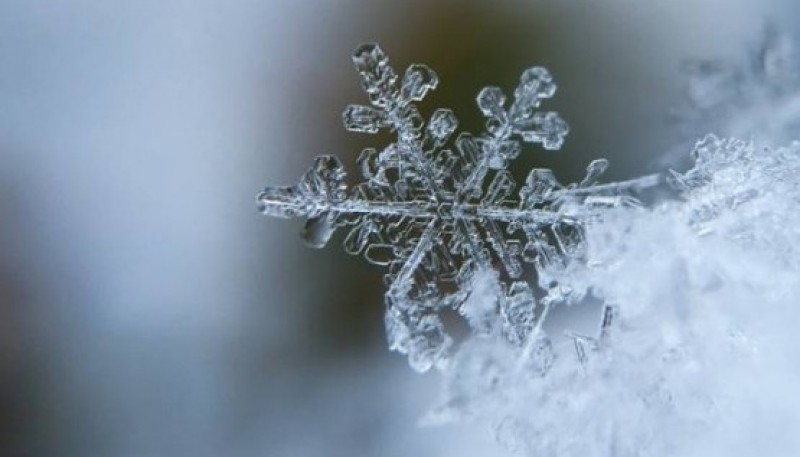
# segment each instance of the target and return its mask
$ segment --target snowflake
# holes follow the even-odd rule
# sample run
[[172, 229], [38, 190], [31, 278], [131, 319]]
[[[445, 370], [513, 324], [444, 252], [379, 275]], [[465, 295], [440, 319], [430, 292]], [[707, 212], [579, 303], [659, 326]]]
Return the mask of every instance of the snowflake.
[[[388, 63], [388, 57], [377, 44], [360, 45], [352, 58], [371, 105], [349, 105], [342, 114], [347, 130], [371, 134], [388, 129], [397, 139], [382, 150], [364, 148], [357, 161], [364, 181], [348, 191], [342, 164], [335, 156], [320, 155], [295, 187], [268, 187], [256, 197], [261, 211], [268, 216], [306, 218], [303, 236], [312, 247], [324, 247], [336, 229], [345, 228], [344, 248], [348, 254], [363, 255], [369, 262], [386, 267], [386, 329], [390, 348], [408, 355], [411, 366], [420, 371], [446, 366], [455, 346], [443, 323], [442, 313], [452, 308], [465, 317], [474, 333], [498, 335], [528, 357], [550, 358], [541, 326], [553, 305], [580, 300], [586, 292], [567, 284], [571, 264], [582, 261], [585, 249], [584, 232], [586, 224], [599, 216], [604, 208], [637, 204], [630, 192], [657, 184], [656, 175], [612, 184], [595, 184], [609, 164], [604, 158], [590, 162], [584, 180], [566, 186], [559, 183], [550, 169], [531, 169], [515, 200], [512, 195], [518, 187], [507, 167], [521, 152], [521, 143], [539, 143], [546, 150], [559, 150], [569, 129], [558, 113], [538, 110], [541, 102], [552, 97], [557, 89], [549, 72], [540, 66], [524, 70], [510, 106], [501, 88], [488, 86], [479, 92], [476, 103], [487, 120], [484, 134], [461, 133], [451, 141], [459, 123], [451, 109], [436, 109], [426, 123], [415, 104], [438, 85], [438, 75], [426, 65], [410, 65], [401, 79]], [[486, 293], [472, 289], [477, 275], [491, 275], [497, 287], [486, 300], [475, 300]], [[540, 294], [523, 278], [525, 264], [533, 264]], [[576, 347], [583, 352], [590, 339], [576, 336]], [[610, 322], [610, 312], [604, 312], [603, 323]]]

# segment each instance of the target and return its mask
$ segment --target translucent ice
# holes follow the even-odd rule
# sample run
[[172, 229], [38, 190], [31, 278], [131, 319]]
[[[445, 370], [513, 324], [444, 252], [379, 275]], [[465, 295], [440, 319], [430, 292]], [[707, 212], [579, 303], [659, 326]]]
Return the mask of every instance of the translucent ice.
[[[510, 102], [499, 87], [485, 87], [477, 96], [477, 106], [487, 119], [485, 134], [460, 133], [450, 149], [447, 145], [459, 122], [451, 109], [437, 108], [426, 123], [415, 104], [438, 86], [438, 75], [426, 65], [410, 65], [400, 81], [382, 48], [372, 43], [357, 48], [353, 60], [369, 98], [369, 105], [350, 105], [342, 112], [346, 129], [369, 134], [385, 129], [391, 131], [397, 139], [381, 150], [366, 148], [357, 159], [363, 182], [349, 190], [345, 188], [342, 163], [330, 156], [320, 156], [296, 187], [268, 187], [257, 197], [262, 213], [272, 216], [308, 218], [303, 238], [314, 247], [324, 246], [337, 228], [345, 229], [344, 246], [347, 253], [364, 256], [369, 262], [387, 267], [386, 324], [390, 347], [407, 355], [413, 368], [423, 371], [445, 363], [454, 348], [438, 316], [446, 307], [461, 311], [475, 332], [497, 335], [519, 347], [530, 337], [539, 345], [548, 337], [537, 330], [547, 313], [537, 312], [532, 287], [515, 279], [523, 277], [525, 263], [532, 264], [549, 306], [581, 296], [555, 284], [557, 276], [567, 274], [569, 263], [579, 259], [583, 252], [582, 224], [598, 217], [596, 197], [616, 197], [655, 183], [651, 177], [610, 185], [595, 185], [596, 178], [607, 168], [607, 160], [592, 161], [583, 182], [562, 186], [548, 169], [532, 170], [520, 191], [507, 167], [522, 151], [521, 142], [539, 143], [546, 149], [559, 149], [569, 129], [558, 113], [537, 111], [541, 103], [555, 94], [556, 86], [550, 73], [540, 66], [525, 70]], [[491, 308], [482, 308], [485, 294], [472, 290], [476, 273], [492, 271], [497, 281]], [[611, 207], [631, 200], [610, 198]]]

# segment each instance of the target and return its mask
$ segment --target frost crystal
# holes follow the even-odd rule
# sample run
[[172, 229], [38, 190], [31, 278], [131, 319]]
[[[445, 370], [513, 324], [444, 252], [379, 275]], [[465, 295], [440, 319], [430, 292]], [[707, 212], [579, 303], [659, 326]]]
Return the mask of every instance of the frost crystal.
[[[465, 316], [474, 332], [481, 334], [496, 332], [528, 354], [546, 351], [540, 326], [550, 307], [559, 302], [575, 302], [584, 292], [559, 285], [572, 262], [582, 259], [584, 225], [599, 214], [597, 209], [635, 203], [625, 193], [655, 184], [655, 176], [613, 184], [595, 184], [609, 163], [602, 158], [589, 164], [584, 180], [567, 186], [559, 183], [550, 169], [532, 169], [514, 200], [517, 184], [506, 167], [521, 153], [521, 142], [538, 143], [547, 150], [560, 149], [569, 128], [557, 113], [539, 110], [541, 102], [553, 96], [557, 88], [548, 70], [536, 66], [523, 72], [510, 104], [499, 87], [485, 87], [477, 96], [478, 107], [487, 119], [485, 134], [461, 133], [450, 143], [459, 122], [452, 111], [443, 107], [434, 111], [427, 123], [415, 104], [440, 83], [436, 72], [424, 65], [411, 65], [400, 79], [380, 46], [365, 43], [356, 50], [353, 60], [371, 104], [347, 106], [342, 117], [347, 130], [372, 134], [388, 129], [397, 139], [382, 150], [364, 148], [357, 161], [364, 181], [348, 191], [343, 166], [335, 156], [319, 156], [297, 185], [289, 187], [268, 187], [256, 197], [261, 211], [269, 216], [307, 218], [303, 236], [312, 247], [323, 247], [338, 227], [346, 230], [344, 245], [347, 254], [362, 255], [371, 263], [387, 267], [386, 328], [390, 348], [408, 355], [411, 366], [420, 371], [444, 366], [452, 352], [453, 338], [446, 332], [440, 314], [445, 309], [455, 309]], [[524, 262], [534, 265], [544, 297], [537, 301], [530, 285], [522, 280]], [[471, 290], [477, 274], [496, 277], [497, 289], [486, 292]], [[476, 297], [484, 292], [493, 296], [476, 306]], [[503, 322], [493, 322], [499, 314]]]

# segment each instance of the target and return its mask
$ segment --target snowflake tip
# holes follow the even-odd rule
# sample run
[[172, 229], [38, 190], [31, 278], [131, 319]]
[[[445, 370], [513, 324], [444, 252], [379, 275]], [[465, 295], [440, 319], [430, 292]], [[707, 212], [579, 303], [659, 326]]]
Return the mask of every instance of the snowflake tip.
[[434, 90], [437, 86], [439, 81], [438, 76], [432, 69], [425, 65], [421, 64], [412, 64], [406, 71], [403, 80], [401, 90], [401, 97], [404, 102], [415, 101], [419, 101], [423, 99], [429, 90]]
[[591, 162], [587, 167], [587, 173], [584, 179], [580, 182], [580, 187], [585, 187], [594, 184], [597, 178], [601, 175], [608, 169], [609, 163], [607, 159], [596, 159]]
[[569, 132], [569, 126], [556, 112], [536, 112], [528, 119], [516, 122], [514, 126], [514, 131], [520, 135], [525, 142], [540, 143], [545, 150], [559, 150], [563, 145], [565, 138]]
[[438, 141], [445, 142], [456, 129], [458, 125], [458, 121], [452, 110], [444, 108], [440, 108], [433, 113], [427, 127], [429, 134]]
[[373, 134], [377, 133], [380, 129], [386, 125], [386, 116], [384, 112], [368, 106], [356, 105], [348, 105], [342, 114], [342, 118], [345, 128], [349, 131], [363, 133]]
[[375, 71], [378, 67], [388, 65], [388, 57], [378, 44], [374, 43], [364, 43], [359, 46], [354, 53], [352, 59], [357, 70], [361, 73], [371, 72]]
[[306, 205], [305, 198], [297, 193], [294, 187], [267, 187], [257, 195], [256, 199], [259, 211], [266, 216], [286, 218], [303, 217], [306, 215]]
[[499, 87], [489, 86], [482, 89], [477, 96], [477, 103], [482, 113], [491, 119], [501, 119], [505, 117], [505, 111], [504, 106], [506, 102], [506, 98], [502, 91]]
[[556, 85], [553, 80], [552, 76], [545, 67], [532, 67], [524, 71], [520, 79], [520, 84], [515, 91], [515, 98], [521, 98], [525, 95], [535, 95], [537, 99], [551, 98], [555, 93], [556, 89]]

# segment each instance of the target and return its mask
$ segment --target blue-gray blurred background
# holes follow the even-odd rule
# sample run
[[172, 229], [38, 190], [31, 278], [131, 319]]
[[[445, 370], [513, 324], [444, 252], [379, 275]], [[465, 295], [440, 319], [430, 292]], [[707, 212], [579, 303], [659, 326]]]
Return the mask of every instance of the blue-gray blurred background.
[[263, 185], [292, 184], [317, 153], [337, 153], [352, 171], [357, 151], [380, 140], [344, 132], [339, 115], [346, 103], [364, 101], [349, 55], [361, 41], [379, 41], [398, 67], [422, 61], [436, 69], [443, 83], [424, 107], [454, 107], [465, 129], [482, 127], [473, 100], [481, 86], [492, 83], [511, 89], [524, 67], [547, 65], [560, 85], [550, 108], [559, 110], [573, 128], [563, 151], [555, 153], [529, 148], [516, 167], [551, 166], [566, 180], [577, 178], [588, 160], [602, 155], [612, 161], [611, 179], [653, 171], [679, 137], [668, 113], [681, 99], [680, 63], [691, 58], [734, 56], [759, 37], [768, 20], [790, 30], [799, 10], [786, 1], [694, 0], [457, 1], [285, 0], [0, 0], [0, 456], [504, 456], [485, 431], [463, 426], [419, 428], [416, 420], [437, 400], [437, 376], [413, 374], [402, 357], [388, 352], [383, 338], [381, 272], [343, 254], [337, 245], [315, 252], [301, 243], [298, 223], [259, 217], [253, 197]]

